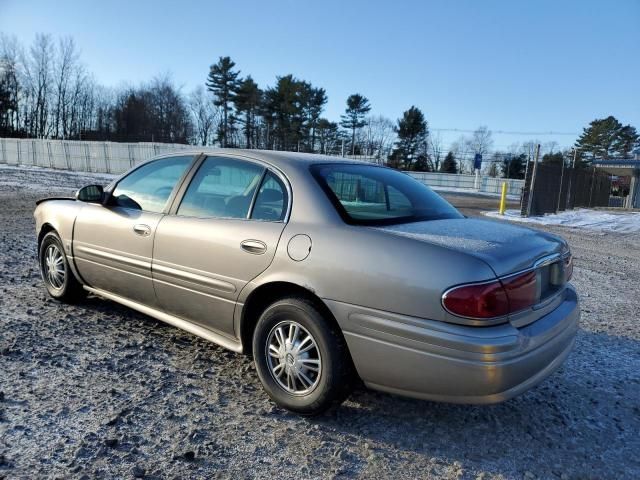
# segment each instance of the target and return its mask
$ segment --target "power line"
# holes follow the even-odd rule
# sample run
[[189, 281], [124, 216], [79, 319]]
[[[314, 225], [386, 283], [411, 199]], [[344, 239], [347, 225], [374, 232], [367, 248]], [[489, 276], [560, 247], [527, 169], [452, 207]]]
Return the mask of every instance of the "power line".
[[[581, 134], [572, 132], [556, 132], [554, 131], [538, 132], [510, 131], [500, 130], [489, 130], [493, 134], [520, 135], [559, 135], [576, 136]], [[474, 133], [477, 130], [472, 130], [452, 128], [430, 128], [430, 130], [444, 132]]]

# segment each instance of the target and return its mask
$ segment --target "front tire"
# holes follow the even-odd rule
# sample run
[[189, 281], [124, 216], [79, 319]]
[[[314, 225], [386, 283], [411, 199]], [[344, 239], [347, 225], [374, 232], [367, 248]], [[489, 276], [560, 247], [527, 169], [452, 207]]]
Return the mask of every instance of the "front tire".
[[86, 293], [76, 278], [71, 270], [61, 241], [57, 233], [52, 231], [46, 234], [40, 243], [39, 254], [39, 262], [41, 274], [47, 290], [50, 296], [59, 301], [69, 303], [74, 303], [84, 298]]
[[302, 297], [292, 297], [279, 300], [267, 307], [258, 320], [253, 338], [253, 352], [258, 375], [267, 393], [279, 406], [296, 413], [310, 416], [319, 414], [342, 403], [350, 392], [353, 384], [354, 370], [345, 341], [338, 327], [326, 320], [314, 302]]

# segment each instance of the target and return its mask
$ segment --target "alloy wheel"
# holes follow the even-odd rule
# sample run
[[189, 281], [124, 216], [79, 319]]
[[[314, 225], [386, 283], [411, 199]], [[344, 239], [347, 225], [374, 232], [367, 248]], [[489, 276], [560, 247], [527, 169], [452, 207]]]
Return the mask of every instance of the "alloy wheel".
[[315, 389], [319, 382], [322, 369], [322, 361], [319, 349], [315, 340], [308, 330], [296, 322], [288, 320], [279, 323], [274, 326], [267, 337], [265, 353], [268, 367], [271, 374], [281, 388], [293, 395], [306, 395]]
[[64, 258], [57, 245], [51, 244], [46, 249], [44, 257], [44, 268], [45, 278], [52, 288], [59, 290], [64, 287], [66, 272]]

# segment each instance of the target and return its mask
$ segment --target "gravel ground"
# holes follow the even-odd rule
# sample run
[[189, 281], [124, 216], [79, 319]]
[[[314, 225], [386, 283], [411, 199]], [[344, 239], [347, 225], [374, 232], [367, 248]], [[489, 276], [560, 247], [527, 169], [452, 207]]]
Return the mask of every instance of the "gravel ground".
[[[304, 419], [275, 408], [260, 387], [251, 360], [108, 301], [92, 298], [77, 306], [62, 305], [48, 299], [37, 270], [32, 212], [37, 197], [71, 193], [74, 188], [95, 181], [95, 176], [0, 167], [0, 401], [0, 478], [214, 478], [331, 478], [338, 475], [347, 478], [558, 478], [563, 479], [640, 478], [640, 425], [640, 240], [638, 236], [600, 235], [559, 228], [548, 229], [567, 238], [576, 258], [574, 282], [582, 298], [582, 321], [576, 347], [565, 366], [537, 388], [504, 404], [486, 407], [462, 406], [404, 399], [359, 388], [341, 408], [326, 417]], [[494, 207], [495, 200], [456, 195], [449, 198], [470, 216]]]

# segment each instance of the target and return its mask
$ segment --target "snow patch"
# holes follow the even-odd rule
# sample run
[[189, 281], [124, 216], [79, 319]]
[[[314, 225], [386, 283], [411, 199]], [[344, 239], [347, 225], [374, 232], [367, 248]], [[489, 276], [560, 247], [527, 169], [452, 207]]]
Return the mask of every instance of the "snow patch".
[[635, 233], [640, 233], [640, 212], [606, 212], [597, 210], [583, 209], [578, 209], [571, 211], [567, 211], [556, 214], [548, 214], [543, 216], [533, 217], [520, 217], [520, 210], [507, 210], [504, 215], [500, 215], [498, 211], [484, 212], [485, 216], [536, 225], [554, 225], [572, 228], [578, 228], [600, 232]]

